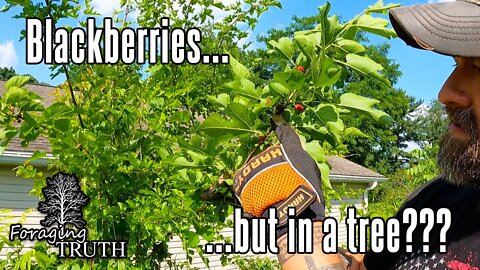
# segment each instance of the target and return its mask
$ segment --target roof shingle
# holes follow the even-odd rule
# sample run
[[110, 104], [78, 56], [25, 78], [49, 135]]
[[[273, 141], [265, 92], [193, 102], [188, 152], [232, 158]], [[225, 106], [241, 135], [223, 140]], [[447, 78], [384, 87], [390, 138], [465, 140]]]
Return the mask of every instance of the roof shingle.
[[[47, 138], [41, 137], [38, 138], [34, 141], [30, 143], [28, 147], [21, 147], [21, 139], [15, 137], [8, 146], [6, 150], [8, 151], [25, 152], [33, 152], [37, 150], [49, 152], [52, 150], [51, 149]], [[43, 102], [45, 106], [49, 106], [54, 103], [55, 97], [51, 94], [55, 91], [55, 87], [39, 85], [31, 84], [27, 84], [25, 87], [29, 90], [35, 92], [43, 98]], [[6, 81], [0, 80], [0, 95], [4, 95], [5, 90], [4, 86]]]
[[365, 177], [380, 178], [384, 178], [384, 176], [378, 173], [364, 167], [347, 159], [336, 156], [328, 156], [327, 159], [328, 162], [331, 166], [330, 175], [343, 175], [354, 176]]

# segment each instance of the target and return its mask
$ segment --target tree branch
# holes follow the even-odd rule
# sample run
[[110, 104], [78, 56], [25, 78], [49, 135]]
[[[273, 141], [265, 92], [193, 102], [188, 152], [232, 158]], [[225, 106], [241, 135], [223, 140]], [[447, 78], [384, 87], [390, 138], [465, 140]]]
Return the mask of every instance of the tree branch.
[[[76, 101], [71, 82], [68, 69], [66, 64], [61, 64], [61, 66], [66, 77], [69, 90], [74, 107], [78, 108], [78, 105]], [[55, 30], [56, 26], [56, 21], [51, 11], [50, 4], [49, 0], [45, 0], [45, 2], [47, 9], [48, 14], [52, 20], [53, 22], [53, 30]], [[86, 128], [85, 127], [80, 113], [77, 113], [79, 121], [79, 123], [82, 129]]]

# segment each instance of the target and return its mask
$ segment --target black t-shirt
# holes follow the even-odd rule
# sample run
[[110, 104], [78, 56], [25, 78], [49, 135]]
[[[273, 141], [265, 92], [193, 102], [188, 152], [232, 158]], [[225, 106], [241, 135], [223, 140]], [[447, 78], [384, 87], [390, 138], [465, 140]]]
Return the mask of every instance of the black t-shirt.
[[[418, 269], [427, 270], [442, 269], [465, 270], [480, 270], [480, 190], [472, 187], [460, 187], [451, 184], [442, 179], [435, 179], [414, 192], [395, 216], [401, 223], [400, 236], [401, 250], [396, 253], [391, 253], [386, 250], [380, 253], [368, 252], [363, 259], [367, 270], [406, 269]], [[413, 253], [404, 252], [405, 240], [405, 234], [410, 224], [402, 224], [402, 216], [405, 208], [415, 208], [419, 214], [422, 208], [431, 208], [436, 214], [438, 209], [443, 208], [449, 209], [451, 213], [451, 225], [446, 235], [447, 247], [447, 252], [442, 254], [438, 250], [441, 230], [444, 224], [436, 224], [430, 232], [431, 253], [422, 253], [424, 224], [418, 224], [413, 234]]]

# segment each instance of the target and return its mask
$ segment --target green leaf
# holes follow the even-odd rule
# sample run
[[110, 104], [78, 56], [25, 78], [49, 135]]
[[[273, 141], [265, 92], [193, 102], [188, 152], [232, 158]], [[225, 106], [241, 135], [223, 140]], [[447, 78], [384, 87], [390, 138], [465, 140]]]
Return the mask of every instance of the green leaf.
[[16, 104], [23, 100], [28, 99], [28, 95], [26, 89], [15, 86], [10, 86], [5, 93], [2, 98], [7, 104]]
[[275, 72], [273, 80], [269, 85], [269, 90], [271, 90], [279, 96], [285, 98], [289, 95], [294, 91], [299, 91], [304, 87], [305, 83], [305, 78], [304, 74], [295, 70], [289, 70], [291, 71], [279, 72]]
[[344, 50], [349, 53], [361, 53], [365, 51], [365, 47], [353, 40], [347, 39], [343, 39], [343, 38], [337, 40], [337, 44]]
[[363, 14], [363, 15], [359, 17], [356, 23], [356, 25], [359, 29], [382, 36], [389, 39], [394, 38], [397, 36], [394, 30], [386, 28], [388, 26], [389, 22], [388, 20], [381, 18], [374, 17], [369, 14]]
[[0, 140], [10, 140], [12, 138], [16, 135], [17, 131], [16, 129], [10, 129], [0, 128]]
[[191, 140], [187, 141], [181, 140], [178, 141], [178, 143], [183, 149], [195, 152], [203, 156], [213, 157], [212, 156], [216, 153], [211, 153], [205, 150], [209, 150], [206, 148], [204, 149], [201, 145], [200, 143], [196, 143], [196, 138], [200, 137], [198, 136], [194, 136]]
[[349, 127], [345, 129], [343, 134], [345, 139], [346, 138], [361, 137], [367, 138], [370, 136], [368, 136], [357, 128], [353, 127]]
[[270, 90], [271, 90], [280, 96], [285, 98], [286, 97], [289, 95], [291, 91], [286, 87], [283, 84], [275, 82], [273, 82], [268, 85]]
[[187, 153], [192, 159], [193, 161], [198, 163], [203, 161], [209, 157], [209, 155], [207, 155], [193, 151], [188, 150]]
[[224, 112], [229, 116], [235, 121], [241, 123], [241, 125], [240, 126], [253, 130], [253, 125], [255, 121], [255, 119], [253, 115], [249, 109], [244, 105], [237, 103], [231, 103]]
[[256, 88], [254, 83], [247, 79], [241, 79], [232, 82], [226, 83], [224, 86], [232, 90], [236, 93], [242, 96], [244, 96], [253, 99], [261, 99], [262, 93], [262, 89], [260, 88]]
[[46, 153], [38, 150], [36, 150], [32, 155], [29, 160], [30, 162], [33, 161], [40, 159], [46, 156]]
[[330, 39], [331, 39], [332, 33], [330, 33], [330, 23], [328, 19], [328, 15], [331, 7], [331, 5], [329, 1], [327, 1], [324, 6], [319, 7], [319, 11], [320, 15], [319, 14], [320, 20], [320, 24], [319, 26], [321, 30], [321, 44], [322, 48], [326, 48]]
[[336, 66], [334, 61], [330, 58], [324, 58], [318, 79], [316, 81], [316, 86], [318, 87], [329, 86], [333, 85], [338, 82], [339, 79], [342, 73], [342, 69], [341, 69]]
[[297, 129], [298, 129], [305, 134], [303, 135], [309, 135], [310, 138], [316, 140], [329, 143], [331, 146], [336, 147], [337, 142], [337, 139], [330, 133], [326, 127], [317, 124], [307, 123], [309, 124], [305, 123], [300, 125], [296, 125]]
[[365, 11], [365, 13], [369, 14], [370, 13], [374, 13], [387, 14], [389, 9], [395, 8], [400, 6], [400, 4], [392, 4], [392, 3], [385, 6], [382, 0], [378, 0], [374, 5], [368, 7]]
[[34, 118], [27, 113], [24, 113], [24, 120], [21, 126], [20, 125], [19, 134], [21, 138], [23, 138], [27, 139], [28, 138], [33, 140], [34, 139], [40, 134], [40, 130], [38, 128], [38, 124]]
[[292, 40], [288, 38], [284, 37], [283, 37], [278, 40], [278, 42], [270, 39], [269, 43], [275, 50], [279, 52], [288, 60], [292, 62], [293, 62], [292, 57], [293, 57], [294, 49]]
[[197, 247], [200, 242], [200, 239], [196, 232], [189, 232], [188, 236], [187, 237], [187, 246], [191, 248], [193, 248]]
[[170, 118], [170, 121], [174, 122], [185, 123], [189, 122], [190, 121], [190, 117], [188, 111], [175, 111]]
[[79, 265], [77, 264], [76, 264], [72, 266], [71, 269], [72, 270], [80, 270], [81, 269]]
[[242, 134], [255, 133], [256, 131], [250, 129], [249, 125], [247, 125], [242, 121], [234, 119], [230, 120], [225, 119], [219, 113], [214, 113], [207, 117], [207, 118], [201, 125], [198, 131], [203, 132], [208, 135], [214, 137], [218, 137], [233, 136], [237, 136]]
[[318, 32], [314, 34], [306, 35], [305, 31], [300, 31], [302, 32], [295, 32], [294, 37], [294, 41], [297, 43], [298, 47], [302, 52], [309, 60], [317, 56], [315, 51], [316, 49], [316, 44], [320, 42], [321, 38], [321, 33], [318, 33]]
[[124, 270], [128, 269], [126, 267], [125, 261], [121, 260], [118, 260], [117, 263], [117, 269], [120, 270]]
[[205, 167], [205, 166], [197, 164], [197, 163], [189, 161], [184, 157], [179, 157], [175, 159], [175, 160], [167, 162], [168, 163], [175, 166], [181, 167], [194, 168], [198, 168]]
[[2, 6], [4, 7], [0, 8], [0, 13], [4, 13], [8, 11], [11, 7], [10, 5], [5, 5], [7, 6]]
[[225, 93], [222, 93], [217, 96], [216, 97], [211, 95], [210, 95], [206, 98], [212, 103], [216, 103], [220, 105], [225, 108], [226, 107], [227, 107], [230, 102], [230, 97], [229, 95]]
[[230, 66], [231, 68], [235, 79], [246, 79], [252, 76], [249, 70], [242, 64], [231, 55], [230, 56]]
[[379, 123], [384, 124], [389, 124], [393, 122], [392, 118], [384, 112], [373, 108], [373, 107], [380, 102], [377, 100], [368, 98], [351, 93], [345, 93], [340, 98], [340, 102], [339, 106], [341, 106], [352, 111], [359, 113], [368, 115], [372, 118]]
[[34, 254], [35, 261], [37, 262], [40, 267], [44, 269], [48, 267], [46, 266], [49, 265], [52, 261], [52, 259], [51, 259], [44, 253], [36, 251]]
[[330, 168], [328, 164], [326, 163], [320, 163], [318, 164], [321, 175], [321, 178], [322, 186], [327, 188], [332, 189], [332, 185], [331, 185], [329, 173], [330, 173]]
[[378, 80], [386, 86], [391, 87], [390, 82], [381, 74], [377, 72], [383, 70], [382, 66], [371, 59], [367, 57], [361, 56], [354, 54], [347, 54], [346, 57], [346, 63], [341, 63], [353, 69], [358, 72], [364, 76], [374, 78]]
[[318, 163], [322, 163], [326, 162], [326, 158], [324, 149], [321, 147], [319, 141], [315, 140], [307, 143], [305, 143], [305, 149]]
[[63, 118], [67, 118], [73, 115], [73, 109], [62, 102], [57, 102], [45, 109], [44, 114], [43, 114], [46, 119], [55, 120], [53, 119]]
[[26, 84], [27, 84], [30, 79], [30, 76], [15, 76], [11, 78], [5, 83], [4, 88], [8, 91], [11, 89], [9, 88], [16, 87], [20, 88], [22, 87]]
[[71, 124], [70, 119], [66, 118], [68, 119], [58, 119], [54, 121], [54, 127], [59, 130], [63, 132], [67, 132], [71, 128]]
[[225, 179], [225, 181], [229, 186], [233, 186], [234, 182], [234, 180], [230, 178], [229, 179]]
[[314, 110], [315, 117], [319, 120], [322, 125], [326, 127], [333, 136], [337, 144], [341, 142], [341, 135], [345, 127], [343, 122], [339, 115], [338, 109], [332, 105], [322, 104]]

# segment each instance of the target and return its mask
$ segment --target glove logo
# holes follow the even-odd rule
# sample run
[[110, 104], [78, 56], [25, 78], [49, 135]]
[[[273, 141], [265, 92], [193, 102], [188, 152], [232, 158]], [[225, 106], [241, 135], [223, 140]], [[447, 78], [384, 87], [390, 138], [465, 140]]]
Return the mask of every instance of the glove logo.
[[301, 212], [313, 202], [316, 198], [316, 194], [311, 190], [303, 186], [299, 186], [290, 197], [277, 207], [279, 218], [279, 225], [283, 225], [287, 223], [288, 218], [287, 217], [288, 209], [292, 207], [296, 209], [296, 212]]

